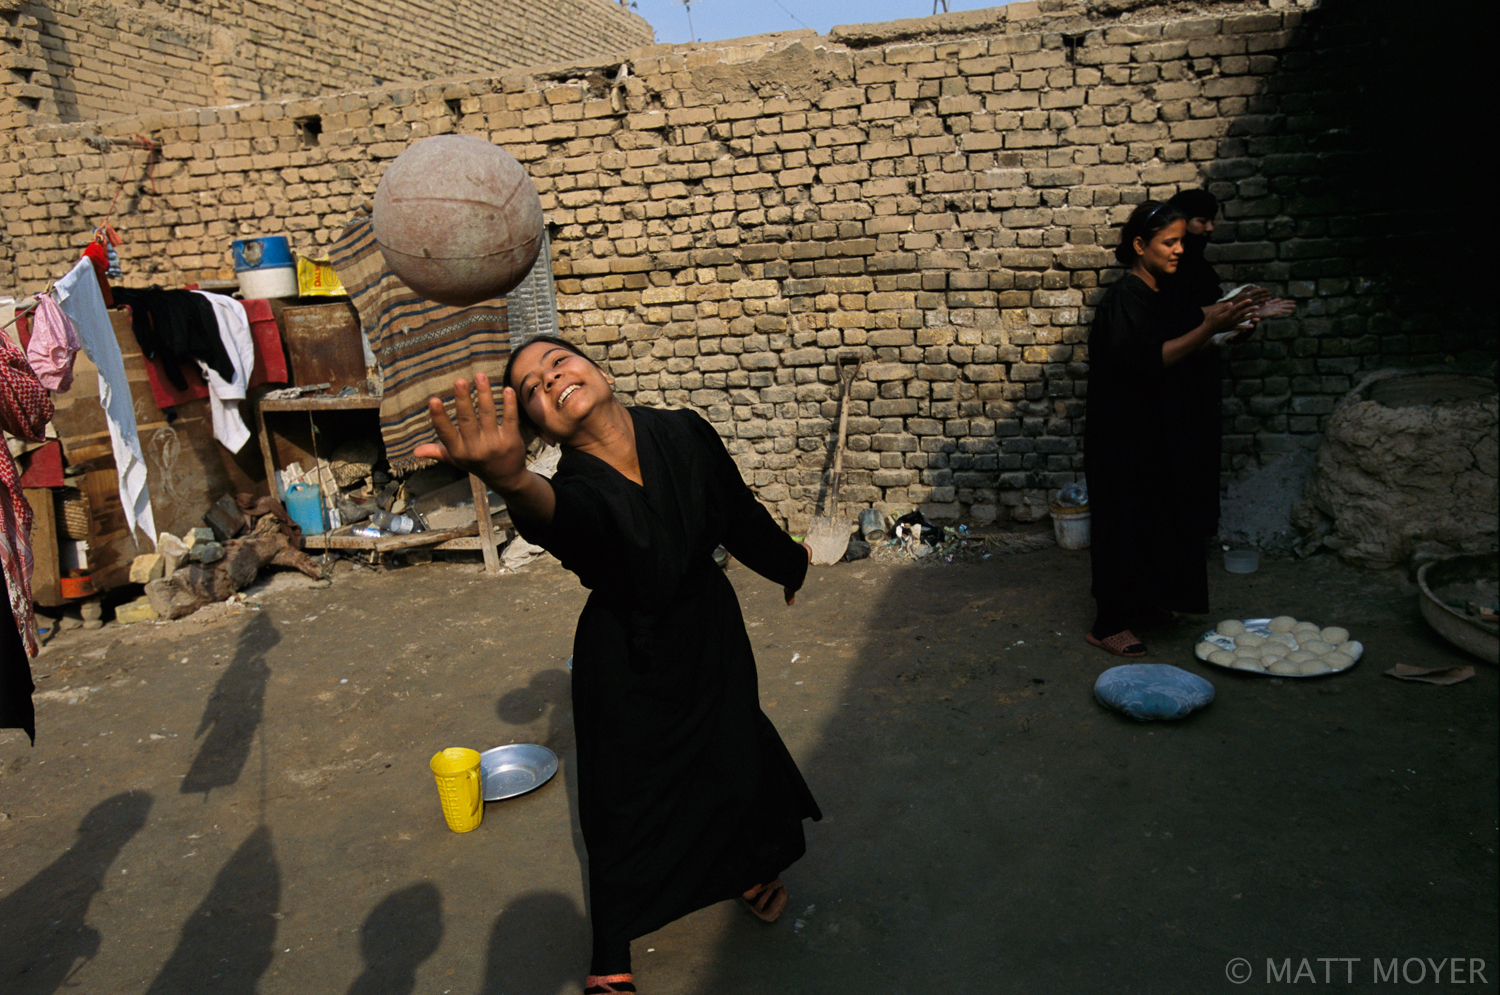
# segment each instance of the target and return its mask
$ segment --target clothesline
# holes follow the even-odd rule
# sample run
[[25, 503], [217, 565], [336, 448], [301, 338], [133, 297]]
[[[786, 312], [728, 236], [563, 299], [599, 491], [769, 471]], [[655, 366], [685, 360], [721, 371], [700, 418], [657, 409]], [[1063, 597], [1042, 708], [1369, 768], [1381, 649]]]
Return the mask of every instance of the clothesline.
[[39, 294], [33, 294], [24, 296], [22, 301], [17, 303], [13, 316], [0, 325], [0, 329], [8, 328], [22, 317], [31, 312], [37, 307]]
[[[16, 304], [14, 314], [0, 326], [0, 330], [7, 329], [25, 315], [35, 310], [38, 304], [38, 297], [54, 295], [56, 288], [55, 280], [42, 292], [25, 295]], [[105, 242], [111, 244], [119, 244], [119, 237], [109, 225], [107, 219], [105, 223], [95, 230], [93, 242]], [[84, 258], [88, 258], [91, 245], [85, 248]]]

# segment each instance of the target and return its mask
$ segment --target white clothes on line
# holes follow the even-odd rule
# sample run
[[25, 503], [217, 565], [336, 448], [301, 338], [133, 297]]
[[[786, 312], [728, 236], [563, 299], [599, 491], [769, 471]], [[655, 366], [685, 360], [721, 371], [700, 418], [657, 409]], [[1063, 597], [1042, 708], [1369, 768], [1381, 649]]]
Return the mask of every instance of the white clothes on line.
[[100, 404], [104, 410], [119, 481], [120, 497], [127, 524], [133, 535], [137, 528], [143, 529], [154, 550], [157, 534], [147, 486], [147, 470], [140, 444], [132, 397], [122, 355], [98, 283], [93, 263], [85, 257], [68, 273], [54, 284], [54, 296], [63, 311], [73, 322], [83, 349], [98, 369]]
[[254, 366], [254, 346], [249, 322], [242, 305], [231, 297], [198, 290], [213, 306], [221, 340], [234, 368], [234, 378], [228, 382], [201, 360], [196, 361], [209, 388], [211, 421], [215, 437], [232, 452], [239, 452], [251, 435], [238, 408], [238, 402], [245, 398], [249, 378]]

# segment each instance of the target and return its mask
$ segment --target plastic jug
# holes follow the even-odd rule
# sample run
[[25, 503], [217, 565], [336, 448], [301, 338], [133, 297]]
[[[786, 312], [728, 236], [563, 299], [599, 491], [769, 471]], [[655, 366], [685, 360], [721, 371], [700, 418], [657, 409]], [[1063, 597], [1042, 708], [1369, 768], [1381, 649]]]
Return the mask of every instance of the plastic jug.
[[325, 530], [320, 490], [317, 484], [299, 483], [288, 487], [286, 493], [286, 505], [288, 513], [307, 535], [322, 534]]
[[481, 824], [483, 810], [480, 768], [482, 759], [477, 751], [464, 748], [447, 748], [434, 755], [429, 763], [436, 781], [444, 816], [450, 829], [459, 833], [471, 831]]

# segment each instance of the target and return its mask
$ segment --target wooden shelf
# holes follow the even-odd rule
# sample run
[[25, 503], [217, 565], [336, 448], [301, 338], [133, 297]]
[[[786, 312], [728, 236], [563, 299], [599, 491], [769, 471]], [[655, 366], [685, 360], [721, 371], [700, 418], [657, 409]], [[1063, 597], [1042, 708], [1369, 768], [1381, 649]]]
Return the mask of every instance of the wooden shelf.
[[[329, 532], [315, 535], [304, 535], [304, 546], [308, 549], [372, 549], [382, 553], [403, 551], [418, 548], [483, 550], [483, 539], [479, 534], [478, 521], [467, 526], [453, 529], [374, 537], [355, 536], [351, 534], [354, 525], [345, 525]], [[492, 517], [492, 531], [508, 536], [511, 527], [508, 516], [498, 514]]]
[[[491, 515], [486, 487], [471, 474], [470, 481], [477, 518], [471, 525], [454, 529], [376, 537], [350, 535], [353, 526], [343, 526], [330, 532], [304, 536], [304, 547], [310, 550], [368, 550], [378, 555], [422, 548], [441, 549], [478, 549], [482, 552], [487, 574], [499, 574], [498, 546], [507, 541], [511, 533], [509, 518], [502, 514]], [[361, 394], [348, 396], [315, 395], [297, 398], [262, 398], [257, 405], [260, 415], [260, 438], [267, 476], [273, 487], [278, 473], [276, 419], [265, 416], [303, 413], [311, 420], [324, 413], [369, 411], [373, 417], [378, 411], [381, 398]]]
[[262, 398], [259, 403], [261, 411], [284, 412], [310, 412], [344, 410], [379, 410], [381, 398], [368, 395], [336, 396], [314, 395], [309, 397], [293, 398]]

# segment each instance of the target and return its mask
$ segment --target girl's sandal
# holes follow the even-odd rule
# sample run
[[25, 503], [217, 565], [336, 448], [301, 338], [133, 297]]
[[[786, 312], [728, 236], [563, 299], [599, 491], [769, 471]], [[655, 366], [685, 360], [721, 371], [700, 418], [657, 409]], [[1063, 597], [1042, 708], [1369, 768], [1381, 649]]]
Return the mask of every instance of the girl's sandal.
[[629, 973], [604, 976], [589, 975], [585, 983], [584, 995], [624, 995], [637, 992], [633, 982], [633, 975]]
[[788, 902], [788, 891], [778, 877], [768, 884], [759, 885], [744, 894], [742, 899], [751, 912], [765, 922], [775, 922], [783, 912]]
[[1137, 658], [1145, 656], [1147, 652], [1146, 646], [1129, 630], [1124, 630], [1102, 640], [1098, 639], [1092, 632], [1086, 632], [1085, 637], [1087, 642], [1114, 655], [1126, 658]]

